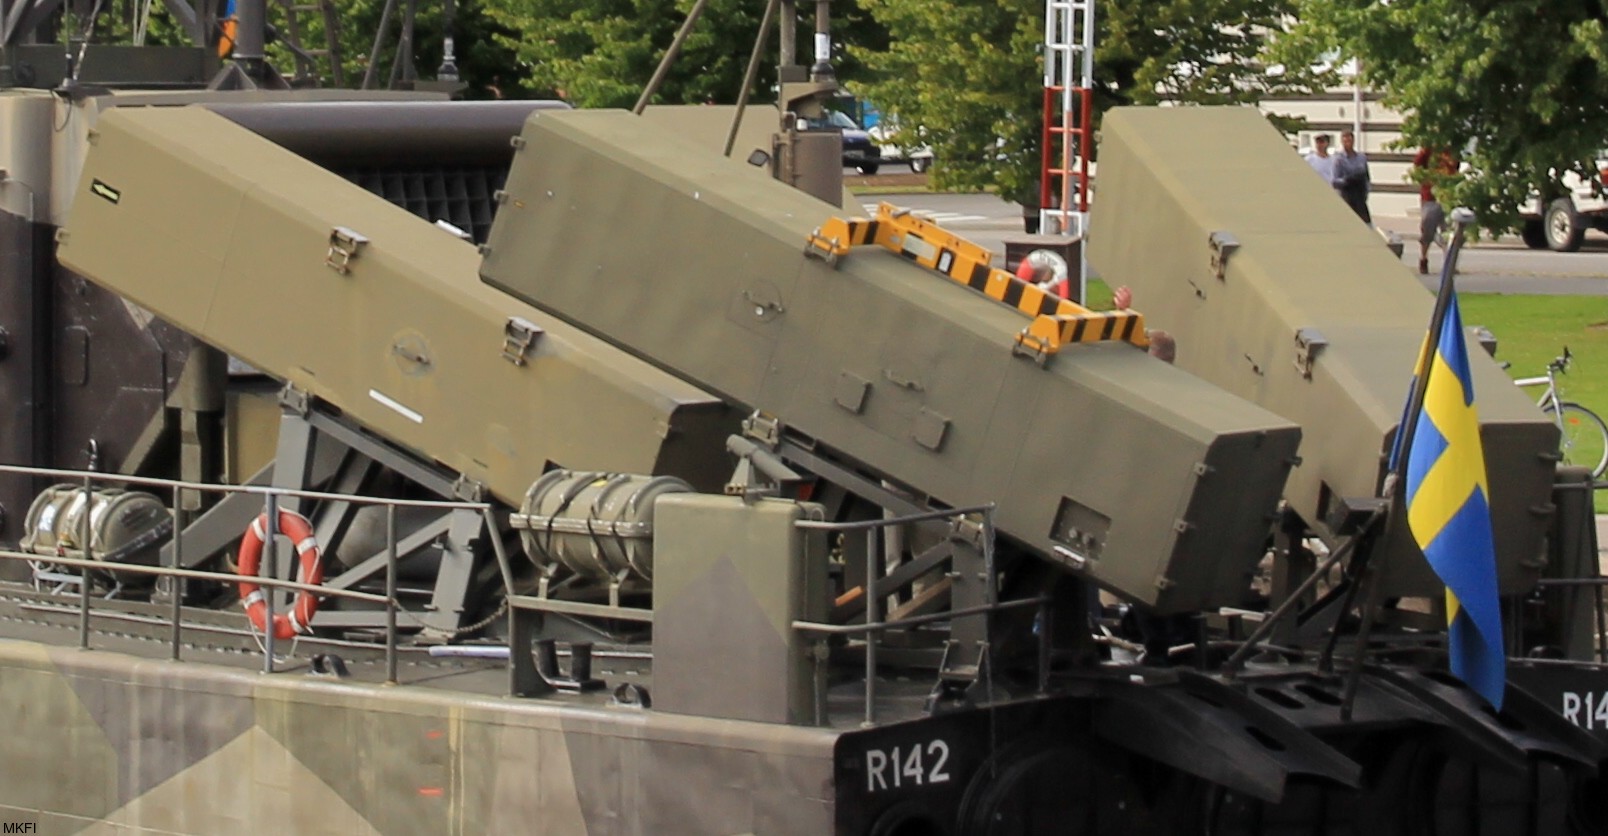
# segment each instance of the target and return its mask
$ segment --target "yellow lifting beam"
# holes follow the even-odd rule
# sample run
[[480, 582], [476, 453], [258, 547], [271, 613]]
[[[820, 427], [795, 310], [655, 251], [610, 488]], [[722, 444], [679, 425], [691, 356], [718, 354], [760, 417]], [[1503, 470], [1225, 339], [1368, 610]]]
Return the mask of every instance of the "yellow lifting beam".
[[1093, 311], [1019, 279], [1004, 270], [990, 267], [993, 253], [907, 211], [882, 202], [874, 219], [830, 217], [810, 235], [804, 252], [833, 264], [855, 246], [876, 244], [1034, 318], [1015, 338], [1016, 347], [1041, 357], [1057, 353], [1063, 346], [1076, 343], [1119, 340], [1143, 347], [1149, 345], [1141, 314], [1131, 310]]

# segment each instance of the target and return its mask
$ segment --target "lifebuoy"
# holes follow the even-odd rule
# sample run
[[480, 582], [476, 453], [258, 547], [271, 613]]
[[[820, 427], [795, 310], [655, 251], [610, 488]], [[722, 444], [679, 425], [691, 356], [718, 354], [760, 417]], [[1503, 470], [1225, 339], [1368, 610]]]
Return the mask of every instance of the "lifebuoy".
[[1036, 250], [1029, 253], [1018, 265], [1015, 277], [1029, 284], [1034, 284], [1047, 293], [1051, 293], [1062, 299], [1070, 299], [1069, 267], [1064, 258], [1050, 250]]
[[[299, 583], [314, 585], [321, 583], [323, 570], [320, 551], [308, 519], [292, 511], [280, 510], [278, 517], [278, 530], [294, 543], [300, 560], [298, 578]], [[273, 620], [273, 634], [276, 639], [287, 639], [310, 632], [309, 625], [318, 607], [318, 599], [313, 593], [302, 591], [297, 596], [290, 613], [276, 613]], [[239, 574], [249, 577], [258, 577], [268, 521], [267, 513], [262, 513], [248, 528], [240, 545], [238, 557]], [[266, 631], [265, 620], [267, 607], [265, 595], [258, 584], [242, 580], [238, 585], [240, 598], [250, 620], [257, 629]]]

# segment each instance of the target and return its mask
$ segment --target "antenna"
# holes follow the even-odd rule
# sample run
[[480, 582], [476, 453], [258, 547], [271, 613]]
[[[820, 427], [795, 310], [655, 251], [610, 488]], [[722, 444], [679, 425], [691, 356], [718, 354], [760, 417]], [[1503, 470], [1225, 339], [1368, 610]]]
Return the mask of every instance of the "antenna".
[[[96, 0], [90, 11], [81, 33], [75, 38], [72, 32], [72, 15], [63, 14], [63, 27], [65, 31], [66, 51], [66, 71], [61, 87], [66, 90], [76, 86], [84, 58], [103, 0]], [[76, 56], [74, 52], [74, 43], [76, 43]]]

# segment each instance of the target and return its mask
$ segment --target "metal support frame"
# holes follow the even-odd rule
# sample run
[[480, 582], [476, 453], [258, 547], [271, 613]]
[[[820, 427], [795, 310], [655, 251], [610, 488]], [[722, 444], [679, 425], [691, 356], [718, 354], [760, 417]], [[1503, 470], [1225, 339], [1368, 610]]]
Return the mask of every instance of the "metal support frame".
[[[1298, 610], [1299, 603], [1333, 567], [1339, 564], [1355, 549], [1365, 545], [1376, 532], [1376, 527], [1382, 524], [1384, 517], [1383, 511], [1375, 511], [1364, 520], [1357, 531], [1338, 547], [1309, 575], [1289, 593], [1285, 600], [1266, 616], [1253, 632], [1230, 656], [1222, 665], [1221, 672], [1225, 678], [1233, 679], [1246, 661], [1262, 642], [1269, 638], [1282, 621]], [[1349, 608], [1355, 593], [1355, 586], [1348, 586], [1344, 592], [1341, 613]], [[1336, 636], [1331, 635], [1330, 648], [1324, 652], [1326, 657], [1331, 653]], [[1320, 663], [1320, 671], [1324, 666]]]
[[[428, 522], [396, 541], [394, 546], [400, 558], [409, 556], [427, 547], [447, 533], [452, 521], [451, 516], [442, 516]], [[347, 571], [326, 581], [324, 585], [330, 588], [351, 588], [386, 568], [389, 550], [383, 550], [350, 566]]]
[[[93, 502], [93, 478], [87, 474], [83, 478], [83, 510], [81, 514], [80, 539], [80, 548], [85, 562], [93, 560], [93, 548], [91, 527]], [[87, 650], [90, 646], [89, 639], [90, 601], [92, 585], [88, 567], [86, 567], [81, 569], [81, 582], [79, 588], [80, 616], [80, 648]]]
[[[329, 484], [329, 490], [334, 493], [357, 495], [363, 494], [378, 470], [377, 464], [371, 459], [348, 448], [336, 474]], [[326, 504], [314, 531], [315, 537], [320, 546], [327, 551], [334, 551], [339, 549], [352, 523], [357, 506], [349, 501], [333, 501]]]
[[[1305, 545], [1305, 523], [1294, 513], [1287, 510], [1281, 515], [1279, 524], [1274, 533], [1274, 546], [1275, 558], [1271, 577], [1270, 606], [1277, 608], [1290, 598], [1303, 580], [1315, 573], [1317, 567], [1315, 555]], [[1281, 622], [1271, 637], [1276, 644], [1292, 645], [1297, 643], [1298, 624], [1293, 620]], [[1311, 603], [1312, 597], [1310, 587], [1298, 603], [1303, 608]]]
[[[943, 545], [889, 571], [878, 534], [888, 519], [865, 522], [872, 529], [867, 540], [864, 606], [866, 624], [879, 622], [881, 601], [947, 564], [949, 613], [968, 612], [987, 613], [977, 618], [955, 618], [950, 625], [950, 633], [940, 665], [933, 704], [975, 699], [975, 688], [989, 676], [988, 662], [996, 635], [995, 616], [1000, 607], [994, 552], [994, 533], [991, 515], [984, 513], [983, 523], [974, 540], [952, 530]], [[787, 437], [785, 429], [776, 446], [776, 455], [880, 506], [904, 522], [929, 521], [949, 522], [966, 511], [962, 509], [935, 509], [904, 497], [882, 482], [859, 475]], [[875, 638], [867, 633], [867, 693], [874, 692]], [[867, 697], [867, 724], [875, 721], [870, 711], [874, 693]]]
[[[279, 512], [281, 508], [279, 494], [270, 494], [266, 497], [264, 515], [267, 521], [263, 542], [265, 553], [262, 563], [263, 567], [270, 567], [275, 571], [269, 576], [277, 578], [283, 575], [277, 543]], [[265, 606], [262, 629], [264, 654], [263, 661], [263, 673], [270, 674], [274, 672], [276, 632], [275, 625], [276, 598], [282, 595], [290, 597], [286, 591], [269, 588], [264, 595]]]
[[[1044, 56], [1044, 102], [1039, 203], [1040, 231], [1049, 232], [1058, 224], [1060, 233], [1086, 236], [1088, 229], [1089, 162], [1093, 144], [1092, 105], [1095, 25], [1094, 0], [1047, 0], [1045, 13]], [[1087, 246], [1081, 247], [1078, 268], [1078, 299], [1086, 299]], [[1077, 210], [1072, 210], [1073, 182], [1077, 182]], [[1053, 181], [1059, 176], [1060, 188], [1056, 189]]]
[[511, 696], [522, 697], [542, 696], [557, 691], [577, 692], [594, 690], [602, 686], [602, 682], [590, 676], [591, 642], [570, 642], [572, 663], [571, 673], [566, 676], [558, 670], [556, 639], [540, 636], [543, 613], [621, 620], [652, 624], [654, 612], [650, 609], [509, 594], [509, 690]]
[[[250, 494], [237, 493], [229, 495], [179, 529], [180, 535], [161, 548], [161, 563], [193, 569], [209, 560], [220, 551], [239, 541], [246, 527], [261, 511], [262, 503], [259, 498]], [[244, 483], [253, 486], [267, 486], [272, 481], [273, 465], [269, 464]], [[177, 557], [182, 552], [182, 563]]]
[[[249, 482], [289, 491], [327, 490], [332, 493], [355, 494], [383, 467], [446, 500], [456, 499], [460, 490], [456, 476], [427, 464], [314, 408], [289, 408], [282, 416], [275, 460]], [[384, 576], [388, 586], [395, 586], [394, 563], [426, 552], [437, 551], [440, 564], [424, 614], [411, 615], [412, 627], [421, 627], [426, 637], [448, 639], [464, 625], [474, 578], [488, 557], [483, 533], [489, 521], [473, 508], [448, 508], [422, 521], [404, 520], [404, 529], [380, 551], [352, 563], [347, 570], [325, 578], [325, 589], [354, 590], [362, 584]], [[172, 565], [181, 553], [186, 567], [198, 566], [238, 542], [245, 528], [263, 509], [263, 499], [253, 494], [236, 494], [228, 496], [183, 529], [177, 550], [172, 542], [162, 552], [162, 563]], [[340, 545], [359, 505], [336, 497], [319, 501], [316, 507], [292, 494], [277, 500], [284, 509], [309, 515], [325, 553]], [[395, 616], [381, 610], [321, 610], [311, 624], [320, 628], [381, 629]], [[296, 556], [289, 550], [274, 550], [270, 544], [264, 564], [275, 578], [292, 576]], [[283, 590], [269, 597], [272, 610], [283, 611], [293, 603], [292, 594]], [[398, 523], [392, 512], [386, 516], [388, 531]]]
[[0, 4], [0, 13], [3, 13], [3, 22], [0, 22], [0, 47], [10, 47], [34, 42], [34, 36], [38, 29], [46, 23], [63, 4], [63, 0], [9, 0]]
[[[988, 667], [995, 635], [993, 617], [958, 619], [953, 623], [938, 674], [938, 681], [930, 698], [929, 709], [936, 709], [946, 702], [970, 705], [976, 701], [976, 690], [989, 673]], [[992, 534], [991, 530], [980, 545], [954, 540], [949, 578], [952, 582], [950, 593], [952, 610], [969, 610], [997, 605], [997, 576], [994, 568]]]
[[[64, 0], [2, 0], [0, 4], [0, 49], [35, 43], [40, 28], [46, 25], [64, 4]], [[196, 46], [206, 46], [208, 30], [194, 6], [184, 0], [163, 0], [164, 7]]]
[[417, 70], [414, 59], [414, 42], [417, 11], [417, 0], [405, 0], [402, 26], [389, 76], [388, 89], [411, 89], [417, 78]]
[[[339, 38], [339, 19], [330, 0], [277, 0], [284, 17], [285, 22], [280, 41], [292, 54], [296, 67], [295, 74], [291, 80], [295, 86], [317, 86], [320, 80], [319, 59], [329, 60], [331, 82], [336, 89], [344, 85]], [[303, 41], [305, 32], [301, 15], [307, 12], [317, 12], [321, 16], [325, 34], [325, 46], [308, 49]]]
[[[124, 475], [0, 464], [0, 473], [81, 481], [86, 502], [92, 500], [96, 480], [170, 495], [172, 527], [182, 531], [184, 495], [197, 491], [220, 493], [231, 499], [240, 498], [254, 509], [267, 507], [267, 534], [264, 545], [270, 559], [277, 548], [275, 540], [280, 505], [288, 497], [329, 503], [353, 502], [386, 507], [385, 595], [345, 588], [311, 584], [264, 575], [249, 578], [236, 573], [205, 571], [186, 568], [185, 545], [192, 537], [176, 538], [173, 550], [162, 552], [164, 561], [151, 565], [136, 563], [111, 563], [94, 557], [90, 514], [83, 514], [78, 535], [85, 545], [81, 558], [54, 556], [46, 559], [80, 587], [77, 609], [80, 648], [89, 649], [93, 586], [91, 572], [155, 576], [158, 586], [169, 583], [171, 659], [180, 659], [183, 630], [182, 582], [192, 580], [231, 585], [246, 582], [284, 594], [305, 593], [379, 605], [386, 652], [387, 684], [397, 683], [398, 649], [397, 615], [401, 605], [397, 598], [398, 541], [395, 516], [397, 506], [461, 511], [492, 529], [498, 527], [490, 505], [480, 501], [383, 499], [251, 485], [237, 486]], [[264, 673], [274, 673], [276, 639], [273, 635], [275, 596], [265, 595], [264, 633], [261, 637]], [[512, 574], [500, 538], [491, 538], [505, 585], [512, 586]], [[42, 556], [29, 552], [0, 550], [0, 560], [39, 562]], [[99, 617], [119, 619], [138, 618], [127, 613], [102, 611]], [[201, 629], [217, 630], [217, 626], [195, 625]]]
[[[476, 512], [454, 508], [406, 533], [395, 544], [397, 561], [431, 549], [440, 549], [440, 563], [423, 626], [426, 634], [445, 639], [462, 626], [472, 579], [485, 554], [479, 547], [482, 521]], [[288, 412], [281, 425], [299, 425], [292, 437], [297, 444], [338, 444], [346, 453], [358, 455], [377, 466], [387, 468], [443, 498], [456, 498], [454, 477], [339, 422], [313, 408], [304, 416]], [[389, 570], [390, 561], [384, 551], [358, 562], [346, 571], [326, 580], [326, 587], [351, 588]], [[344, 527], [354, 509], [347, 503], [325, 503], [313, 517], [316, 530], [333, 532]], [[341, 614], [330, 612], [314, 619], [313, 626], [332, 626], [337, 619], [352, 627], [381, 627], [384, 613], [363, 611]], [[312, 461], [312, 456], [285, 449], [282, 441], [280, 460]], [[355, 471], [368, 471], [368, 466], [356, 465], [345, 473], [350, 481], [363, 478]]]
[[[792, 628], [813, 634], [836, 635], [863, 634], [865, 641], [864, 717], [862, 727], [876, 725], [876, 676], [880, 633], [944, 621], [950, 622], [951, 643], [967, 641], [968, 637], [981, 636], [976, 665], [968, 672], [958, 665], [947, 673], [941, 669], [933, 694], [928, 701], [929, 712], [944, 709], [956, 695], [972, 701], [971, 687], [981, 684], [989, 693], [982, 694], [983, 702], [992, 702], [989, 668], [991, 627], [996, 616], [1009, 609], [1032, 606], [1042, 609], [1050, 599], [1041, 597], [1000, 602], [994, 593], [985, 594], [985, 602], [972, 606], [952, 607], [946, 611], [883, 621], [879, 613], [880, 601], [889, 593], [877, 583], [883, 561], [880, 543], [883, 529], [901, 525], [958, 518], [973, 514], [982, 514], [984, 588], [996, 589], [997, 574], [993, 559], [993, 504], [960, 508], [931, 510], [907, 515], [848, 522], [800, 521], [794, 524], [800, 529], [864, 533], [867, 553], [865, 580], [867, 615], [865, 624], [827, 624], [795, 620]], [[1038, 659], [1050, 658], [1049, 633], [1040, 631]], [[962, 627], [973, 621], [982, 621], [982, 627]], [[1045, 681], [1046, 671], [1039, 671], [1039, 681]], [[955, 659], [967, 658], [964, 653], [955, 653]]]
[[[456, 509], [448, 514], [448, 534], [441, 542], [441, 554], [431, 601], [427, 608], [430, 614], [425, 619], [425, 634], [449, 638], [466, 620], [467, 604], [476, 568], [482, 563], [486, 552], [479, 545], [483, 528], [479, 514], [469, 509]], [[499, 536], [494, 529], [491, 536]]]
[[[400, 86], [411, 90], [417, 79], [413, 47], [417, 9], [416, 0], [405, 0], [399, 32], [396, 37], [396, 47], [386, 83], [386, 89], [396, 89]], [[391, 21], [397, 10], [398, 0], [388, 0], [382, 8], [380, 21], [372, 44], [368, 64], [358, 89], [367, 90], [374, 89], [378, 81], [378, 70], [382, 54], [390, 36]]]

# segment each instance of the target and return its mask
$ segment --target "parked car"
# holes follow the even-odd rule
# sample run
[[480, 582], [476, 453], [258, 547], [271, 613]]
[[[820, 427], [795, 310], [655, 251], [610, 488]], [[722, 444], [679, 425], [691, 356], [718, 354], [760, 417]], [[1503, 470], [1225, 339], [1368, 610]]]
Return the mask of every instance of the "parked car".
[[[1521, 211], [1523, 222], [1521, 233], [1525, 244], [1534, 249], [1548, 248], [1560, 252], [1572, 252], [1579, 249], [1586, 231], [1592, 229], [1608, 232], [1608, 197], [1596, 180], [1582, 178], [1574, 172], [1565, 172], [1562, 178], [1564, 192], [1547, 201], [1536, 194]], [[1601, 180], [1608, 184], [1608, 151], [1598, 151], [1598, 163]]]
[[876, 174], [882, 161], [881, 150], [866, 131], [862, 129], [848, 116], [838, 111], [828, 111], [825, 118], [813, 118], [806, 121], [809, 130], [841, 130], [843, 139], [843, 166], [855, 168], [859, 173], [866, 175]]
[[[901, 132], [896, 125], [891, 126], [884, 122], [868, 130], [871, 140], [879, 146], [882, 162], [902, 162], [907, 164], [914, 173], [923, 173], [930, 169], [934, 156], [932, 149], [925, 143], [911, 146], [900, 146], [893, 141], [900, 138], [909, 141], [906, 135], [912, 132]], [[919, 128], [912, 133], [919, 139], [921, 132]]]

